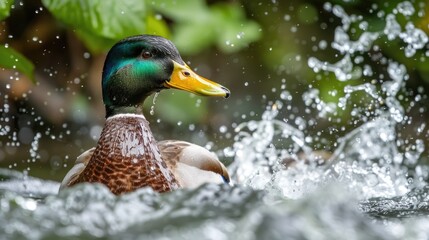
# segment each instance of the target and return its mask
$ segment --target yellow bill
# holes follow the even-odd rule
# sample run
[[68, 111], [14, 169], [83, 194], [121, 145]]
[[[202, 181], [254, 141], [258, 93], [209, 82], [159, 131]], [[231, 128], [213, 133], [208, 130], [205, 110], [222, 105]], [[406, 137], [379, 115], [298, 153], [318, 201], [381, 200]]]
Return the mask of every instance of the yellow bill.
[[230, 94], [229, 90], [223, 86], [200, 76], [190, 69], [186, 64], [182, 65], [174, 61], [174, 69], [172, 74], [170, 80], [164, 83], [165, 87], [178, 89], [190, 92], [196, 94], [206, 96], [219, 96], [227, 98]]

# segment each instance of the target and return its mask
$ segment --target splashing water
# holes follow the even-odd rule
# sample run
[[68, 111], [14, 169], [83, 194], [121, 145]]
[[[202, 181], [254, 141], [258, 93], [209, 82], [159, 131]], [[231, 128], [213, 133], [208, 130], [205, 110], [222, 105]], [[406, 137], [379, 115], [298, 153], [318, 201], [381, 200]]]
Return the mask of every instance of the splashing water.
[[150, 108], [150, 115], [152, 115], [152, 117], [155, 113], [155, 108], [156, 100], [159, 95], [159, 92], [156, 92], [154, 95], [152, 102], [152, 104]]
[[[425, 185], [427, 174], [427, 166], [418, 166], [420, 170], [410, 169], [419, 159], [425, 148], [422, 139], [416, 140], [414, 145], [408, 147], [406, 151], [402, 151], [405, 140], [401, 140], [396, 130], [410, 123], [405, 111], [398, 98], [399, 93], [404, 87], [409, 77], [405, 66], [392, 60], [385, 61], [388, 79], [384, 79], [380, 85], [375, 81], [358, 85], [346, 85], [343, 89], [343, 97], [340, 97], [337, 103], [321, 101], [318, 89], [312, 88], [302, 95], [306, 106], [316, 106], [319, 118], [326, 118], [340, 109], [345, 110], [350, 107], [350, 97], [359, 92], [363, 92], [375, 108], [352, 107], [351, 115], [358, 117], [362, 124], [339, 139], [333, 144], [337, 146], [334, 152], [328, 155], [325, 151], [313, 151], [307, 140], [315, 138], [287, 123], [276, 119], [283, 102], [278, 101], [265, 111], [260, 121], [252, 121], [240, 124], [236, 129], [237, 133], [233, 147], [225, 149], [224, 154], [235, 159], [230, 168], [239, 183], [259, 189], [276, 189], [289, 198], [299, 198], [333, 181], [342, 183], [362, 199], [399, 196], [406, 194], [413, 187]], [[408, 22], [403, 30], [396, 20], [396, 15], [388, 14], [385, 19], [386, 25], [384, 29], [376, 32], [363, 32], [356, 41], [351, 41], [348, 33], [352, 23], [357, 23], [361, 26], [366, 26], [366, 22], [359, 16], [347, 14], [341, 6], [326, 3], [325, 9], [341, 19], [342, 25], [336, 28], [334, 40], [331, 46], [342, 54], [343, 58], [334, 64], [310, 56], [307, 65], [317, 73], [321, 71], [333, 73], [338, 81], [346, 82], [363, 77], [377, 78], [369, 65], [355, 59], [361, 59], [375, 46], [374, 41], [385, 35], [389, 40], [400, 39], [406, 44], [404, 55], [409, 58], [418, 50], [423, 48], [428, 41], [426, 34]], [[415, 11], [411, 3], [405, 2], [398, 5], [394, 11], [405, 16], [411, 16]], [[294, 163], [293, 168], [288, 165], [292, 159]], [[380, 78], [383, 79], [384, 73], [380, 73]]]
[[[428, 167], [418, 164], [425, 147], [422, 139], [405, 139], [398, 131], [412, 122], [400, 98], [409, 77], [406, 66], [385, 57], [370, 54], [376, 47], [376, 41], [382, 37], [392, 40], [400, 40], [404, 45], [403, 54], [410, 58], [427, 45], [428, 39], [424, 32], [409, 22], [403, 28], [396, 19], [399, 15], [408, 19], [416, 13], [411, 3], [406, 1], [397, 5], [391, 13], [383, 15], [386, 25], [381, 31], [368, 32], [368, 23], [360, 16], [347, 14], [342, 7], [328, 3], [323, 8], [341, 20], [341, 26], [337, 27], [331, 48], [339, 52], [341, 60], [333, 63], [314, 57], [308, 58], [308, 65], [315, 73], [332, 74], [338, 81], [346, 84], [344, 88], [333, 94], [340, 96], [337, 102], [323, 101], [322, 90], [311, 87], [301, 96], [304, 106], [315, 109], [318, 118], [330, 122], [331, 116], [349, 110], [353, 128], [334, 142], [324, 141], [304, 130], [313, 123], [297, 116], [292, 123], [280, 116], [288, 113], [289, 109], [283, 105], [293, 99], [284, 83], [278, 100], [268, 105], [260, 120], [249, 121], [236, 125], [233, 145], [222, 150], [223, 155], [235, 161], [228, 167], [236, 186], [218, 185], [205, 185], [195, 190], [180, 190], [159, 195], [148, 188], [120, 196], [114, 196], [105, 186], [94, 184], [83, 184], [57, 194], [58, 183], [37, 179], [18, 172], [0, 170], [0, 228], [0, 236], [10, 239], [74, 239], [78, 238], [129, 239], [342, 239], [346, 236], [351, 239], [429, 239], [428, 220], [420, 216], [427, 216], [429, 203], [427, 180], [429, 176]], [[5, 118], [0, 118], [0, 136], [7, 135], [13, 144], [19, 144], [16, 133], [12, 133]], [[41, 136], [39, 132], [32, 138], [30, 154], [32, 159], [40, 159], [37, 150]], [[355, 40], [351, 40], [350, 31], [353, 24], [358, 25], [364, 32]], [[351, 102], [358, 93], [364, 100], [359, 107]], [[382, 71], [372, 68], [374, 62], [379, 62], [385, 67]], [[222, 125], [220, 132], [228, 135], [228, 127]], [[156, 94], [149, 114], [154, 115]], [[323, 146], [333, 146], [320, 150], [315, 150], [314, 145]], [[420, 134], [427, 126], [423, 124], [417, 130]], [[362, 79], [363, 83], [355, 85], [357, 79]], [[369, 57], [371, 64], [363, 61]]]

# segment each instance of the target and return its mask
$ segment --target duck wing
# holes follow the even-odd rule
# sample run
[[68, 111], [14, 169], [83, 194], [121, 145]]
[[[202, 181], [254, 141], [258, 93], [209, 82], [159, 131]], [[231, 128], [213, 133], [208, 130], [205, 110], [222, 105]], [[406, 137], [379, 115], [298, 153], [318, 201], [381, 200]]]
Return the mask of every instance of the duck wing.
[[72, 169], [69, 170], [69, 171], [64, 178], [60, 186], [60, 191], [65, 188], [69, 186], [69, 184], [75, 181], [86, 167], [93, 154], [95, 147], [92, 148], [86, 151], [79, 156], [78, 156]]
[[230, 178], [226, 168], [219, 160], [215, 154], [200, 146], [188, 142], [175, 140], [166, 140], [158, 142], [158, 146], [160, 150], [163, 159], [171, 170], [173, 174], [179, 182], [180, 185], [185, 188], [194, 188], [206, 183], [230, 183]]

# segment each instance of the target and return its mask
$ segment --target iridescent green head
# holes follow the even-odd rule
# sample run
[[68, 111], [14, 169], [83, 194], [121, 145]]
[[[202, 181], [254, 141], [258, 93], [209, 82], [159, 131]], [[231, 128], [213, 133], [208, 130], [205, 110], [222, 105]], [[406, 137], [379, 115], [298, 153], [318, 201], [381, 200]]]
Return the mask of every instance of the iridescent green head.
[[228, 97], [230, 93], [228, 89], [218, 84], [199, 76], [186, 65], [172, 42], [162, 37], [150, 35], [139, 35], [122, 40], [113, 46], [109, 52], [106, 58], [103, 70], [102, 79], [103, 100], [106, 107], [106, 117], [121, 113], [142, 113], [141, 107], [145, 99], [151, 94], [166, 88], [175, 88], [191, 92], [199, 95]]

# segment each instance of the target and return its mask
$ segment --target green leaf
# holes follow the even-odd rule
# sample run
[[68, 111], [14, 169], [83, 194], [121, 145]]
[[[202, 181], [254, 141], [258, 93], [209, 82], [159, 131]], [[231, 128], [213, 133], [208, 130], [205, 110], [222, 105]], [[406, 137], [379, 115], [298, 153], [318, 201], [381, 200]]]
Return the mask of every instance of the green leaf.
[[168, 17], [172, 18], [175, 22], [173, 26], [174, 30], [173, 41], [176, 45], [181, 53], [186, 54], [194, 54], [214, 44], [216, 44], [223, 52], [235, 52], [245, 47], [250, 43], [260, 38], [262, 34], [259, 26], [256, 22], [247, 20], [244, 11], [238, 4], [230, 3], [226, 3], [214, 4], [209, 7], [205, 5], [205, 1], [197, 0], [190, 0], [178, 1], [164, 0], [151, 5], [155, 9]]
[[0, 45], [0, 56], [2, 56], [0, 59], [0, 66], [4, 68], [17, 70], [18, 71], [24, 74], [32, 80], [34, 81], [34, 67], [33, 63], [24, 56], [20, 54], [20, 53], [9, 47], [5, 47], [4, 45]]
[[97, 40], [102, 40], [102, 44], [100, 48], [110, 45], [110, 42], [115, 42], [125, 37], [144, 33], [146, 30], [146, 22], [147, 10], [145, 5], [145, 1], [139, 0], [118, 1], [116, 0], [93, 0], [89, 1], [79, 0], [64, 0], [60, 1], [56, 0], [41, 0], [46, 8], [58, 19], [78, 31], [79, 36], [84, 36], [84, 40], [89, 48], [94, 49], [99, 43]]
[[225, 28], [221, 35], [220, 33], [217, 40], [217, 46], [223, 51], [228, 53], [235, 52], [242, 49], [242, 48], [247, 47], [250, 43], [259, 39], [262, 33], [258, 24], [254, 22], [248, 22], [244, 23], [234, 23], [229, 25], [228, 28]]
[[112, 39], [100, 36], [84, 30], [78, 29], [76, 32], [77, 36], [83, 41], [85, 45], [91, 52], [95, 53], [99, 53], [109, 49], [118, 41], [116, 39]]
[[10, 13], [11, 8], [14, 2], [14, 0], [0, 0], [0, 20], [2, 20], [8, 17]]
[[216, 35], [215, 37], [215, 32], [211, 25], [212, 25], [210, 10], [204, 0], [183, 0], [179, 1], [171, 0], [162, 0], [158, 1], [150, 1], [150, 6], [154, 11], [158, 12], [171, 19], [175, 22], [174, 29], [173, 41], [181, 53], [186, 55], [189, 54], [194, 54], [203, 49], [206, 48], [215, 43]]
[[[84, 30], [79, 29], [75, 32], [88, 48], [91, 52], [96, 53], [102, 52], [111, 48], [119, 39], [112, 39], [100, 36]], [[155, 16], [150, 15], [146, 18], [146, 22], [147, 28], [146, 33], [151, 34], [162, 36], [168, 38], [170, 37], [170, 33], [168, 27], [164, 21], [155, 17]]]
[[193, 22], [200, 21], [206, 18], [209, 14], [209, 10], [204, 0], [179, 0], [181, 1], [173, 0], [163, 0], [153, 1], [149, 0], [150, 6], [156, 11], [176, 21], [184, 21]]
[[217, 26], [216, 31], [217, 29], [216, 35], [218, 36], [216, 41], [219, 48], [225, 52], [235, 52], [243, 48], [248, 46], [248, 44], [259, 39], [262, 34], [260, 27], [256, 22], [247, 20], [242, 9], [238, 5], [232, 4], [217, 4], [212, 7], [213, 21], [215, 21], [214, 25]]
[[146, 19], [146, 24], [147, 26], [146, 33], [150, 34], [157, 35], [167, 38], [170, 38], [170, 32], [168, 27], [166, 23], [162, 19], [151, 14], [152, 15], [148, 15]]
[[252, 21], [247, 20], [243, 10], [238, 4], [230, 3], [217, 4], [208, 6], [204, 0], [161, 0], [157, 1], [147, 0], [130, 0], [126, 1], [108, 0], [65, 0], [61, 1], [53, 0], [42, 0], [43, 4], [51, 11], [54, 16], [71, 27], [85, 43], [91, 51], [98, 52], [106, 50], [117, 41], [125, 37], [145, 33], [156, 34], [169, 38], [169, 32], [165, 21], [154, 16], [153, 12], [160, 13], [172, 20], [174, 29], [173, 41], [183, 54], [193, 54], [216, 43], [220, 49], [226, 52], [233, 52], [239, 50], [260, 37], [259, 25]]
[[185, 55], [189, 55], [197, 53], [203, 49], [207, 48], [215, 42], [216, 38], [216, 32], [212, 29], [208, 23], [204, 22], [191, 22], [193, 23], [181, 24], [177, 24], [174, 30], [175, 34], [173, 36], [173, 41], [181, 53]]

